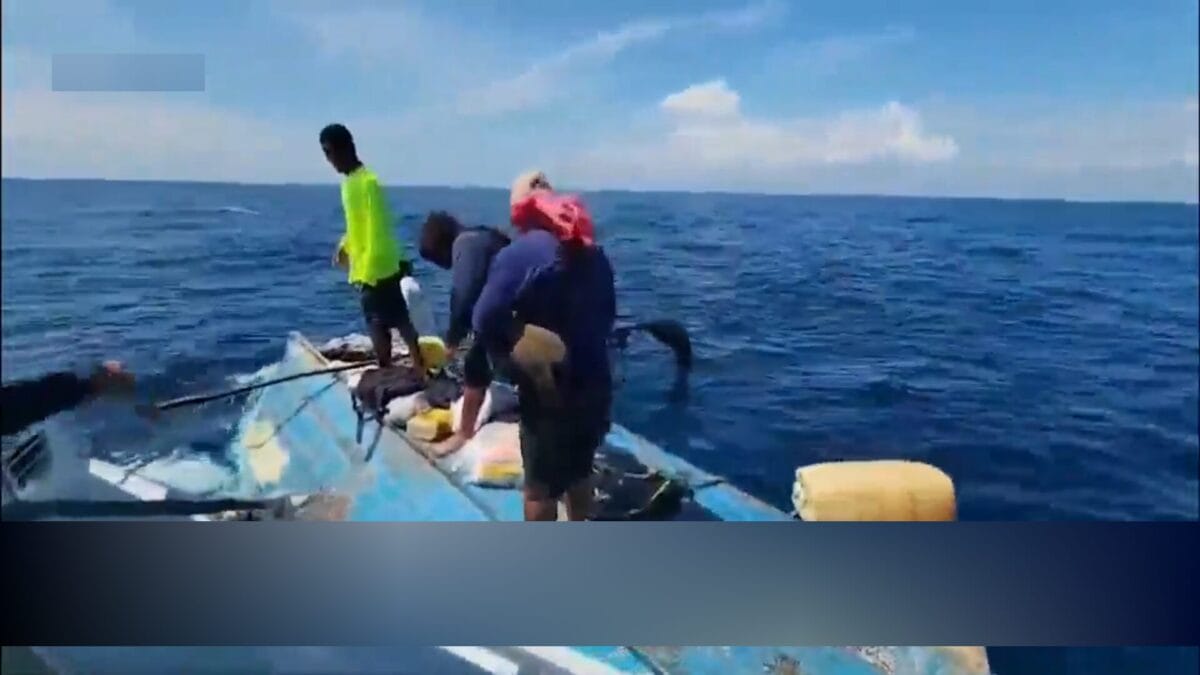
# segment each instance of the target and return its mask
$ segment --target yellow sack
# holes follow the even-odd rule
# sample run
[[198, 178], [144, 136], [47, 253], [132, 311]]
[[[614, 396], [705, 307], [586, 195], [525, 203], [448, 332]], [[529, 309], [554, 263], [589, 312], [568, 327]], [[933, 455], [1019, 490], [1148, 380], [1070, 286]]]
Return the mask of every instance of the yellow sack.
[[524, 477], [520, 443], [519, 425], [515, 423], [495, 422], [483, 426], [471, 441], [478, 448], [473, 448], [473, 470], [470, 477], [471, 483], [498, 488], [515, 488], [521, 485]]
[[805, 521], [951, 521], [956, 519], [955, 487], [949, 476], [936, 467], [913, 461], [884, 460], [880, 461], [853, 461], [821, 463], [798, 468], [792, 495], [797, 514]]
[[436, 370], [441, 368], [446, 364], [447, 358], [447, 351], [443, 340], [435, 336], [422, 336], [418, 338], [418, 347], [425, 367], [429, 370]]
[[452, 433], [451, 428], [452, 419], [450, 411], [446, 409], [432, 408], [416, 415], [409, 419], [406, 426], [406, 433], [411, 437], [417, 440], [432, 442], [441, 440], [447, 437]]

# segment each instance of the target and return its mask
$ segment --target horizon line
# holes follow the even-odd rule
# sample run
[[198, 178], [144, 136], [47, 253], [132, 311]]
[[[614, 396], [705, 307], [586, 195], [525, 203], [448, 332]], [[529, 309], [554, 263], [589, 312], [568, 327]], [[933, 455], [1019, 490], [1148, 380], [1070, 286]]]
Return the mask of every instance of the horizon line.
[[[570, 191], [584, 193], [614, 193], [764, 197], [902, 199], [917, 199], [1018, 202], [1048, 202], [1102, 205], [1110, 204], [1199, 206], [1200, 200], [1130, 199], [1094, 199], [1074, 197], [1031, 197], [988, 195], [947, 195], [911, 193], [819, 192], [808, 193], [798, 192], [675, 188], [653, 189], [621, 188], [569, 188]], [[55, 182], [89, 182], [165, 184], [228, 185], [252, 187], [338, 187], [338, 182], [299, 181], [255, 182], [203, 179], [160, 179], [81, 177], [0, 176], [2, 181]], [[508, 191], [509, 187], [472, 184], [447, 185], [394, 183], [386, 187], [401, 189], [485, 190]]]

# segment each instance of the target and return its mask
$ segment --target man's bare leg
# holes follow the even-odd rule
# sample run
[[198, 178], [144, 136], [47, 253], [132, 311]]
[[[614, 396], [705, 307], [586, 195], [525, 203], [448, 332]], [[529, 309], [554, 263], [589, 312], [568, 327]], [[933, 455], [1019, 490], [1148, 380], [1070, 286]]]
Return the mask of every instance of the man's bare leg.
[[532, 484], [527, 481], [524, 490], [524, 520], [529, 521], [557, 521], [557, 500], [550, 498], [548, 490], [538, 484]]
[[568, 521], [582, 521], [587, 520], [591, 513], [593, 505], [594, 495], [593, 482], [590, 476], [569, 488], [563, 497], [566, 507]]
[[397, 330], [408, 349], [414, 367], [423, 373], [425, 369], [419, 345], [419, 338], [415, 328], [406, 314], [398, 327], [397, 325]]
[[377, 361], [381, 368], [386, 368], [391, 366], [392, 362], [392, 341], [391, 330], [383, 322], [377, 321], [371, 321], [369, 325], [370, 337]]

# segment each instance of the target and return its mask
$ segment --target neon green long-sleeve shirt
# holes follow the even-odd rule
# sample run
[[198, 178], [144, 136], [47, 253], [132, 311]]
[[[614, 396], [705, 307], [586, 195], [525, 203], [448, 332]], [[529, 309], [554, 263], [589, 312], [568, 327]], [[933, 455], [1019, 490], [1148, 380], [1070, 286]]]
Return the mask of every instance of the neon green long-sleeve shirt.
[[346, 224], [346, 232], [339, 243], [349, 259], [349, 282], [373, 285], [380, 280], [396, 274], [402, 261], [406, 259], [402, 247], [396, 239], [392, 226], [392, 220], [383, 191], [375, 174], [361, 165], [347, 176], [341, 186], [341, 195]]

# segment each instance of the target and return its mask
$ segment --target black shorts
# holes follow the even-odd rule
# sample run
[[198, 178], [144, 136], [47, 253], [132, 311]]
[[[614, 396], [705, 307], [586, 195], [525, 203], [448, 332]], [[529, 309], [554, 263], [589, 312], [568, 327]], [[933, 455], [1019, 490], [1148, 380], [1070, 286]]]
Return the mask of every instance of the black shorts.
[[360, 285], [362, 309], [368, 326], [378, 325], [387, 328], [402, 328], [411, 324], [407, 304], [401, 289], [401, 281], [405, 275], [403, 271], [380, 281], [373, 285]]
[[582, 391], [566, 396], [563, 406], [554, 408], [542, 406], [527, 386], [520, 396], [520, 445], [526, 481], [548, 490], [550, 498], [557, 499], [568, 489], [591, 475], [596, 452], [602, 444], [611, 424], [611, 388], [601, 387]]

